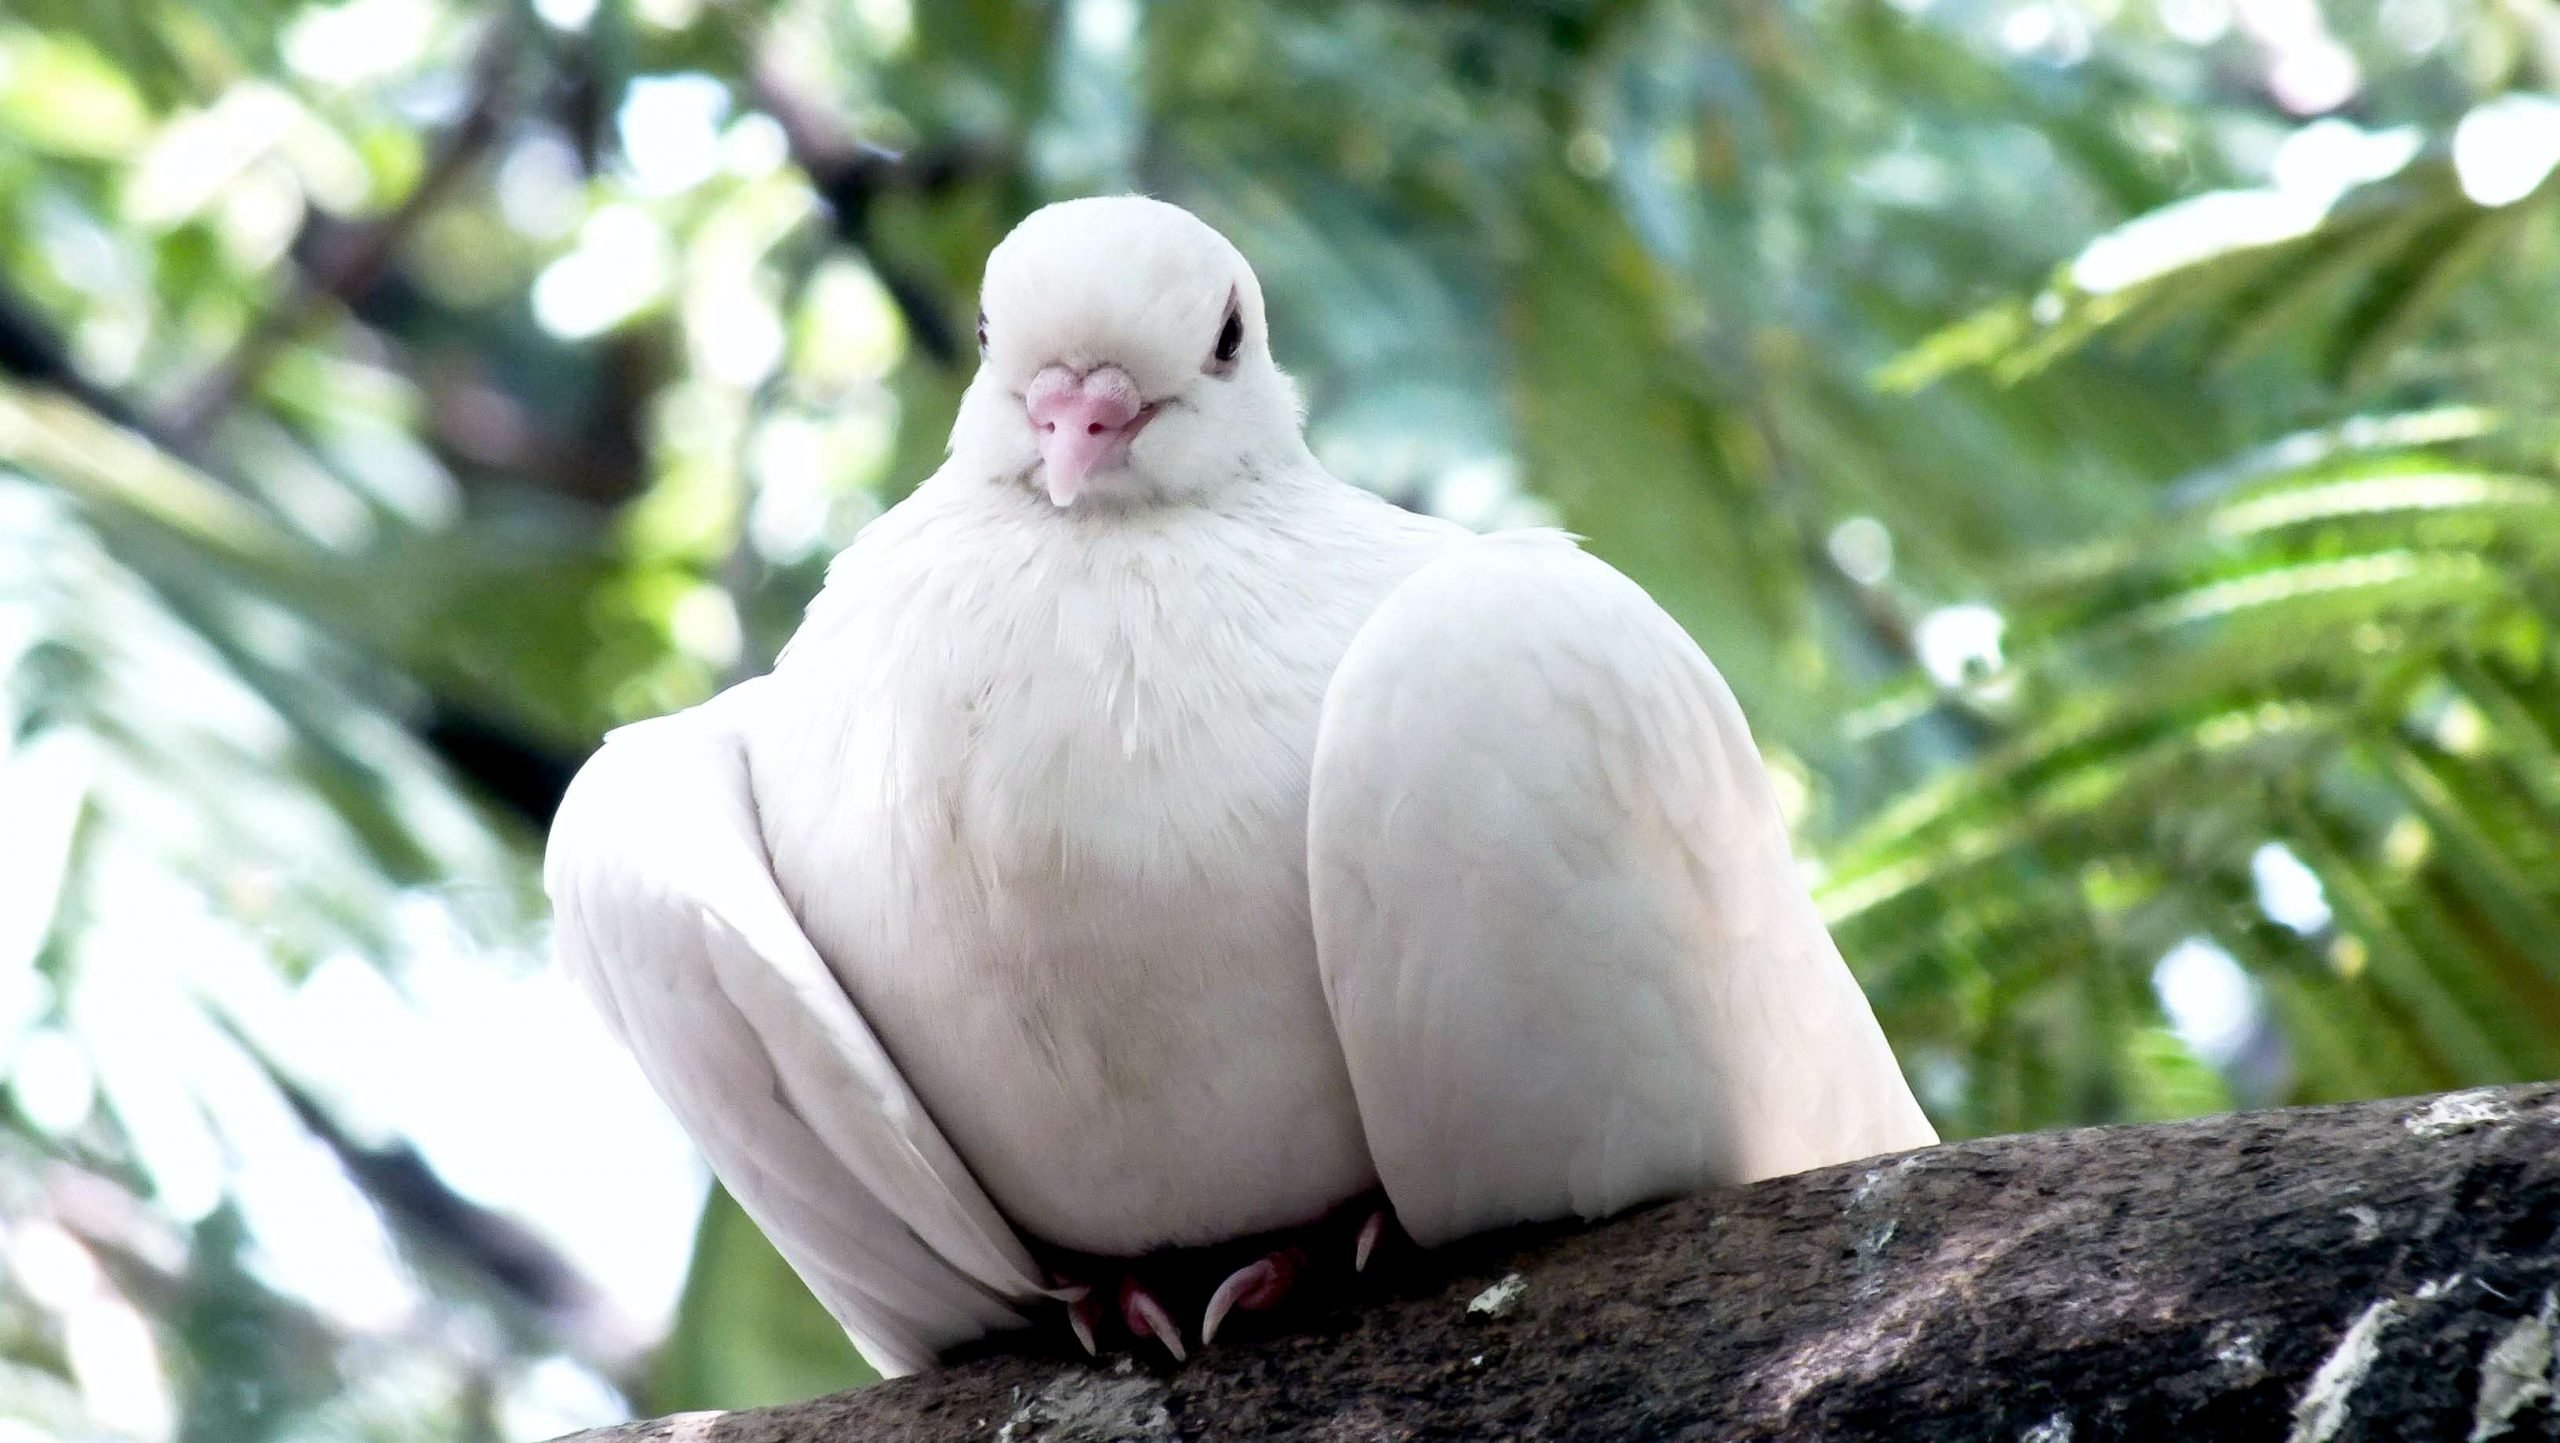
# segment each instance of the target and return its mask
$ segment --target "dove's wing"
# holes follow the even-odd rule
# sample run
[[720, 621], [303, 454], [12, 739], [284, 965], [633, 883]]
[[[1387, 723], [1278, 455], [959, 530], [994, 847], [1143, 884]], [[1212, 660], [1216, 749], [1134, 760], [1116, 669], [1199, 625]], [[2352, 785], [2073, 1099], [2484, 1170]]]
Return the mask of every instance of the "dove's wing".
[[575, 778], [552, 829], [545, 880], [555, 908], [558, 952], [733, 1193], [876, 1367], [891, 1375], [927, 1367], [942, 1347], [1023, 1321], [1016, 1304], [1041, 1292], [1040, 1276], [1024, 1247], [939, 1131], [801, 928], [773, 880], [755, 816], [742, 745], [726, 709], [753, 703], [754, 681], [701, 708], [621, 729]]
[[1309, 876], [1322, 971], [1374, 1158], [1401, 1222], [1425, 1244], [1512, 1222], [1604, 1212], [1712, 1183], [1752, 1179], [1934, 1142], [1876, 1021], [1809, 901], [1761, 761], [1734, 698], [1701, 651], [1636, 585], [1554, 533], [1520, 533], [1467, 542], [1402, 583], [1356, 636], [1327, 692], [1313, 772]]

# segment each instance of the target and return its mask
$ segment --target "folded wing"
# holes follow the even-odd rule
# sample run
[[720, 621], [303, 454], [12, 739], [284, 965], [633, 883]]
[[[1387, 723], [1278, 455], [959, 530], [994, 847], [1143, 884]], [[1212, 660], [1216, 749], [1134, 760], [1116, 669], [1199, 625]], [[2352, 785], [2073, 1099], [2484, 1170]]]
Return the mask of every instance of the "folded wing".
[[1639, 588], [1556, 533], [1517, 533], [1468, 542], [1401, 584], [1356, 637], [1326, 694], [1310, 798], [1310, 880], [1321, 967], [1375, 1161], [1402, 1223], [1425, 1244], [1520, 1220], [1596, 1215], [1712, 1183], [1754, 1179], [1935, 1142], [1870, 1009], [1827, 934], [1799, 876], [1764, 768], [1734, 698], [1702, 652]]
[[554, 826], [545, 867], [561, 956], [728, 1187], [876, 1367], [891, 1375], [925, 1368], [945, 1346], [1023, 1321], [1018, 1305], [1041, 1292], [1041, 1277], [1018, 1238], [955, 1154], [799, 926], [771, 876], [731, 708], [754, 704], [752, 681], [701, 708], [619, 730], [573, 782]]

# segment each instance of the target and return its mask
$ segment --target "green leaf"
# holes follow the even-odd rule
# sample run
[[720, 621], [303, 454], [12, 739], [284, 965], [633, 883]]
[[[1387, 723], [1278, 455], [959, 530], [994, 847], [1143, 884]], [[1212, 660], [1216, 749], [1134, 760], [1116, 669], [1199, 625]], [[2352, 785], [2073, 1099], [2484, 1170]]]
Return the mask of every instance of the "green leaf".
[[2129, 1121], [2151, 1121], [2192, 1117], [2229, 1110], [2233, 1104], [2229, 1087], [2220, 1074], [2196, 1056], [2176, 1034], [2161, 1027], [2139, 1027], [2124, 1033], [2121, 1063], [2127, 1093], [2126, 1110]]
[[[1790, 523], [1766, 487], [1764, 441], [1749, 418], [1711, 398], [1701, 361], [1668, 329], [1673, 284], [1636, 238], [1566, 175], [1541, 178], [1527, 214], [1541, 262], [1514, 277], [1509, 321], [1516, 366], [1510, 389], [1528, 486], [1557, 504], [1565, 527], [1642, 585], [1695, 635], [1757, 715], [1775, 719], [1804, 692], [1785, 683], [1784, 658], [1805, 633], [1807, 601]], [[1591, 423], [1601, 413], [1619, 418], [1606, 428]]]
[[746, 1408], [796, 1400], [866, 1385], [879, 1378], [861, 1359], [842, 1332], [725, 1189], [714, 1185], [706, 1201], [675, 1325], [659, 1355], [650, 1385], [648, 1403], [651, 1412]]

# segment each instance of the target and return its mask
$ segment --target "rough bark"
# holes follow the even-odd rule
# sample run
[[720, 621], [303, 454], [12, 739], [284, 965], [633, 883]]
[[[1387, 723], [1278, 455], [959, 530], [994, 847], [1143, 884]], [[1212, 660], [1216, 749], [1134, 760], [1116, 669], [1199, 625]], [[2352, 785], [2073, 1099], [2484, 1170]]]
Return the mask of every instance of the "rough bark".
[[1380, 1292], [1295, 1319], [1294, 1331], [1215, 1347], [1188, 1367], [1068, 1361], [1036, 1339], [920, 1377], [786, 1407], [665, 1419], [578, 1435], [582, 1443], [810, 1443], [1242, 1438], [1307, 1440], [1996, 1438], [2056, 1443], [2104, 1439], [2474, 1439], [2560, 1436], [2550, 1390], [2560, 1269], [2560, 1086], [2539, 1085], [2403, 1100], [1989, 1139], [1703, 1194], [1587, 1230], [1491, 1238], [1413, 1260]]

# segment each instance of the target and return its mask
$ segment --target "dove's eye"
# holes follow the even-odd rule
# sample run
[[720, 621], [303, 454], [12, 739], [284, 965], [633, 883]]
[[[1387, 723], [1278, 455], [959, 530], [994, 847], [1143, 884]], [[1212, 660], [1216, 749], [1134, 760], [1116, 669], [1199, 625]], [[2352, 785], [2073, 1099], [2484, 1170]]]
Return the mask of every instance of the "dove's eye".
[[1240, 350], [1243, 334], [1240, 310], [1237, 301], [1231, 296], [1224, 321], [1215, 343], [1212, 360], [1207, 369], [1222, 372], [1234, 362]]
[[987, 350], [988, 344], [988, 335], [987, 318], [983, 310], [977, 315], [976, 328], [976, 336], [977, 344], [983, 358]]

